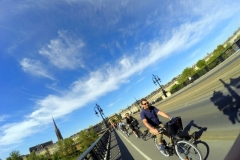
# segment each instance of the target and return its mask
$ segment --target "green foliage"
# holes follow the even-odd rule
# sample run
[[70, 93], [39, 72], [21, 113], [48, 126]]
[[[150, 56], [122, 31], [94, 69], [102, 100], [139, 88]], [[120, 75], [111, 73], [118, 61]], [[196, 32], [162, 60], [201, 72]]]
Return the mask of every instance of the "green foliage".
[[59, 152], [54, 152], [52, 156], [52, 160], [59, 160], [60, 158]]
[[118, 114], [117, 117], [118, 120], [121, 120], [122, 118], [121, 114]]
[[185, 86], [181, 83], [182, 84], [176, 84], [173, 86], [172, 86], [170, 90], [171, 94], [175, 93], [176, 92]]
[[192, 68], [185, 68], [182, 74], [184, 76], [188, 78], [188, 77], [193, 75], [194, 73], [194, 69]]
[[219, 45], [217, 48], [217, 49], [214, 50], [213, 54], [216, 54], [218, 56], [222, 54], [225, 50], [224, 46], [223, 45]]
[[230, 48], [232, 44], [229, 42], [228, 42], [225, 48], [226, 49]]
[[37, 159], [37, 156], [34, 151], [32, 152], [31, 152], [27, 159], [28, 160], [33, 160]]
[[185, 68], [181, 75], [178, 79], [178, 83], [181, 84], [185, 82], [188, 78], [190, 76], [191, 78], [193, 74], [194, 76], [195, 72], [193, 68], [187, 68], [189, 67]]
[[34, 152], [31, 152], [27, 159], [28, 160], [45, 160], [43, 158], [45, 157], [41, 156], [35, 155], [37, 154], [33, 151]]
[[216, 66], [217, 62], [216, 61], [214, 62], [213, 61], [219, 57], [225, 50], [224, 46], [223, 45], [219, 45], [213, 52], [212, 55], [207, 62], [207, 64], [213, 63], [211, 62], [215, 63], [216, 64], [211, 64], [212, 66]]
[[14, 150], [14, 152], [13, 150], [10, 154], [10, 157], [6, 158], [9, 160], [21, 160], [22, 159], [20, 155], [19, 151]]
[[155, 102], [159, 102], [159, 101], [163, 100], [162, 97], [158, 97], [155, 101]]
[[77, 135], [79, 136], [78, 139], [80, 141], [82, 149], [81, 151], [83, 152], [98, 138], [98, 136], [94, 130], [92, 129], [89, 131], [86, 130], [80, 131], [81, 132]]
[[172, 94], [173, 92], [179, 85], [180, 84], [175, 84], [171, 87], [170, 91]]
[[62, 157], [74, 154], [74, 153], [77, 149], [76, 148], [73, 140], [71, 139], [73, 138], [65, 138], [67, 139], [59, 140], [58, 143], [59, 149], [59, 153], [56, 155], [53, 156], [58, 157], [60, 157], [58, 156]]
[[68, 154], [66, 155], [71, 155], [72, 154], [77, 150], [74, 144], [74, 140], [73, 142], [72, 138], [67, 138], [64, 140], [65, 152]]
[[205, 60], [199, 60], [196, 65], [199, 69], [201, 69], [205, 67], [206, 65], [206, 64]]

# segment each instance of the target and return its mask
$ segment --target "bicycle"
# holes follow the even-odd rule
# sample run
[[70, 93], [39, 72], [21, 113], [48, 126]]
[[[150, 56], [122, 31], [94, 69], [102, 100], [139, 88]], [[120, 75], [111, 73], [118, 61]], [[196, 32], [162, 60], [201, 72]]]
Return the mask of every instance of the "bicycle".
[[129, 134], [127, 130], [125, 125], [122, 125], [121, 129], [123, 133], [127, 135], [129, 138]]
[[[200, 160], [204, 159], [202, 157], [201, 151], [192, 143], [183, 139], [183, 138], [178, 137], [178, 134], [183, 130], [182, 125], [181, 119], [180, 117], [176, 117], [166, 123], [165, 126], [166, 130], [165, 129], [160, 127], [158, 130], [160, 134], [167, 130], [170, 139], [170, 143], [167, 143], [165, 139], [163, 137], [162, 141], [165, 147], [165, 151], [160, 151], [163, 155], [167, 157], [171, 156], [175, 154], [182, 160]], [[152, 137], [157, 148], [159, 149], [159, 144], [157, 141], [156, 135], [153, 135]]]
[[139, 125], [139, 123], [136, 119], [132, 121], [131, 124], [131, 125], [133, 128], [137, 133], [138, 137], [144, 139], [144, 135], [139, 128], [141, 128], [137, 125]]

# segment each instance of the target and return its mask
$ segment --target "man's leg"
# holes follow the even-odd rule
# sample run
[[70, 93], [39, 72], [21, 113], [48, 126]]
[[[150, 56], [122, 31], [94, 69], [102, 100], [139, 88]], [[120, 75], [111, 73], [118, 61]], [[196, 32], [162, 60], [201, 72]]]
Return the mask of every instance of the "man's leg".
[[[163, 135], [167, 136], [169, 138], [170, 146], [172, 143], [171, 139], [166, 129], [163, 124], [158, 125], [162, 128], [163, 128], [163, 132], [161, 133], [159, 137], [161, 139], [158, 139], [158, 141], [161, 145], [162, 143]], [[166, 139], [165, 138], [165, 140], [166, 140]]]

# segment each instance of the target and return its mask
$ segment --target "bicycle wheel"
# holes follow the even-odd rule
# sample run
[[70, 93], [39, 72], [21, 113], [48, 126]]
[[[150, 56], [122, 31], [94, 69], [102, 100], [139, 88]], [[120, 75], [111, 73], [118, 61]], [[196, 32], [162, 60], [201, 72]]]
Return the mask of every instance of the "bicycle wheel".
[[175, 149], [177, 154], [181, 160], [202, 160], [202, 155], [199, 149], [193, 144], [185, 140], [179, 140], [181, 141], [177, 141], [177, 143], [175, 145]]
[[[168, 152], [166, 151], [168, 150], [163, 151], [159, 150], [159, 143], [157, 142], [157, 138], [155, 136], [154, 141], [154, 142], [157, 148], [160, 152], [162, 154], [166, 157], [169, 157], [170, 156]], [[164, 143], [164, 145], [165, 145], [165, 144]]]

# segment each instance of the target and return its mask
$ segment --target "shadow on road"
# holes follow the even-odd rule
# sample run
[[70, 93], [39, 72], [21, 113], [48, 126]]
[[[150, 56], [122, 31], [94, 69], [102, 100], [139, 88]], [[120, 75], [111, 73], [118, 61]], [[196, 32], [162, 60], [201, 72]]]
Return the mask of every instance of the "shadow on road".
[[[197, 146], [201, 152], [204, 160], [206, 160], [208, 158], [210, 150], [209, 151], [209, 147], [207, 143], [201, 140], [200, 139], [201, 135], [202, 137], [203, 132], [206, 132], [208, 128], [199, 126], [193, 122], [195, 121], [193, 120], [191, 120], [186, 126], [183, 130], [179, 135], [179, 137], [183, 138], [191, 142]], [[198, 131], [196, 131], [191, 134], [189, 134], [190, 131], [192, 127], [194, 127], [198, 129]]]
[[118, 135], [115, 130], [113, 130], [114, 134], [115, 135], [111, 137], [111, 144], [110, 148], [111, 156], [111, 160], [124, 160], [122, 159], [134, 160], [134, 159], [131, 154], [126, 147]]
[[[195, 139], [199, 139], [203, 133], [203, 132], [207, 131], [207, 128], [205, 127], [201, 127], [194, 123], [194, 120], [191, 120], [186, 126], [183, 130], [179, 135], [179, 136], [183, 138], [188, 139], [194, 138]], [[189, 134], [191, 127], [194, 127], [198, 129], [199, 130], [192, 133], [193, 134]]]
[[220, 82], [223, 83], [224, 87], [227, 89], [230, 94], [231, 95], [225, 95], [220, 91], [214, 91], [213, 95], [210, 99], [214, 104], [214, 105], [218, 107], [219, 111], [222, 111], [224, 115], [227, 115], [230, 121], [234, 124], [235, 124], [238, 122], [240, 122], [240, 96], [230, 87], [232, 86], [238, 88], [240, 88], [240, 77], [239, 77], [235, 79], [230, 79], [230, 84], [225, 83], [222, 79], [219, 79]]

